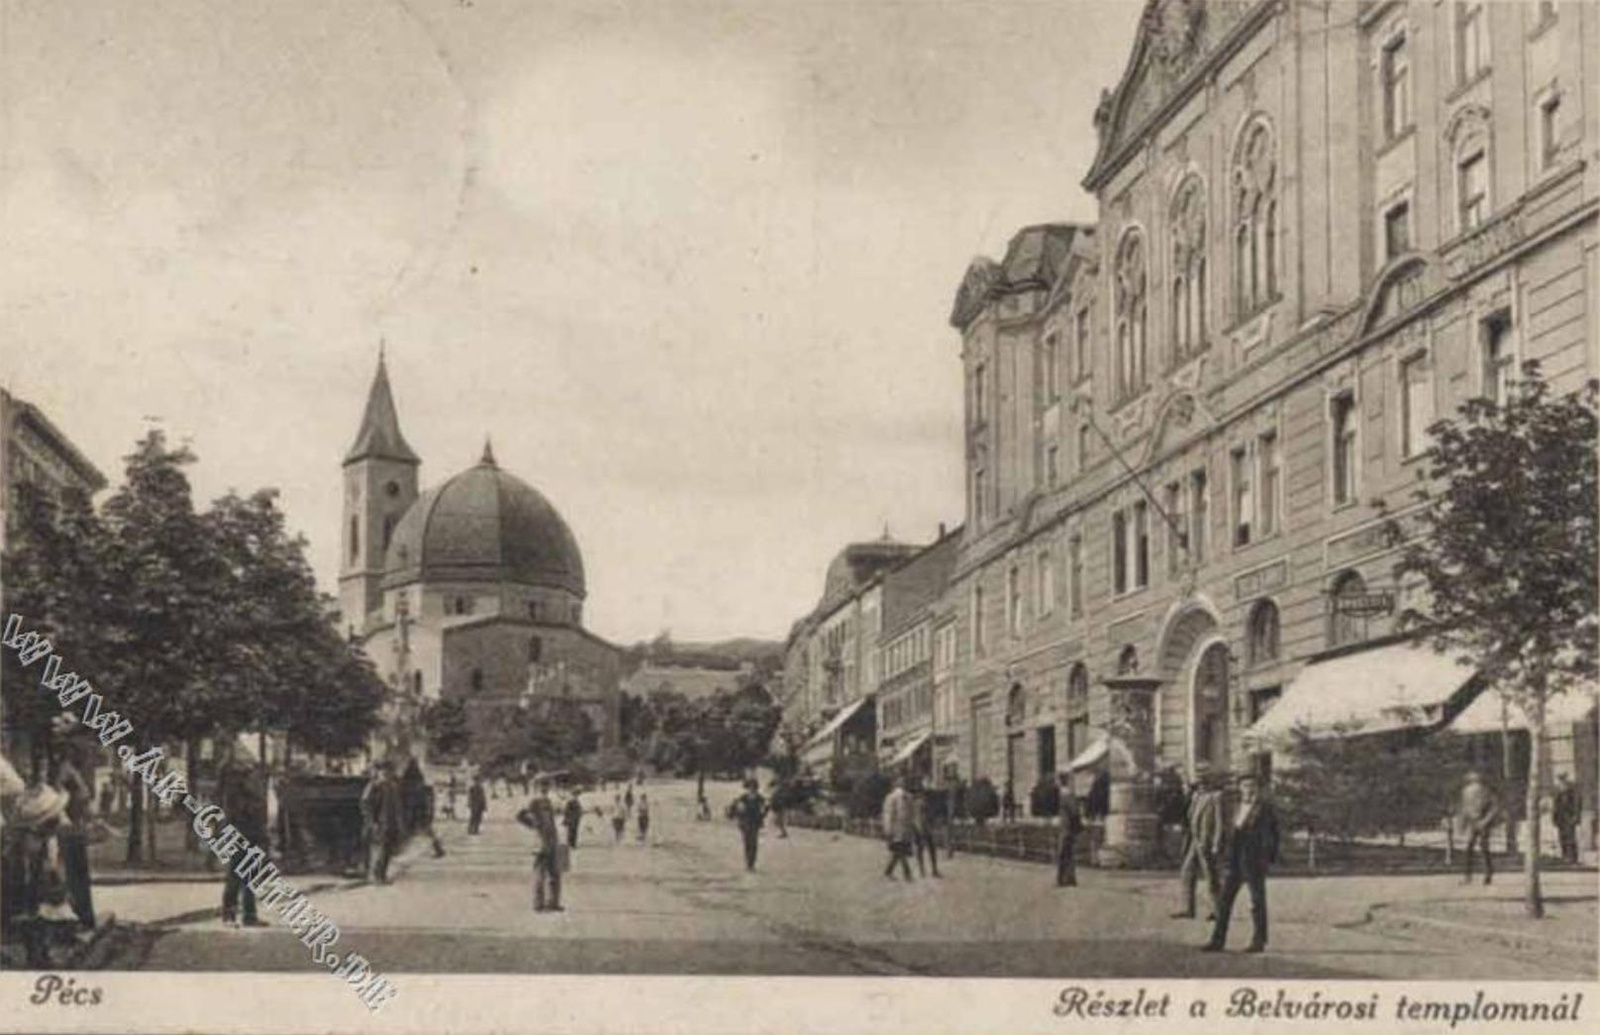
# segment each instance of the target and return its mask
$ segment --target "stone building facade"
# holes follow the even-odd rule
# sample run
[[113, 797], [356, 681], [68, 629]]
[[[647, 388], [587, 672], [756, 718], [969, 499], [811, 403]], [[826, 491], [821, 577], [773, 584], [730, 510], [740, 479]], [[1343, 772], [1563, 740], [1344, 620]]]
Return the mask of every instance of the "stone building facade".
[[[963, 776], [1015, 782], [1020, 800], [1050, 760], [1070, 760], [1107, 732], [1146, 748], [1138, 764], [1237, 769], [1266, 761], [1246, 733], [1329, 650], [1378, 657], [1415, 588], [1397, 585], [1373, 500], [1406, 501], [1431, 421], [1474, 395], [1502, 393], [1518, 362], [1536, 358], [1559, 390], [1596, 374], [1596, 83], [1600, 12], [1586, 3], [1291, 3], [1150, 0], [1123, 78], [1093, 112], [1100, 148], [1083, 182], [1100, 206], [1094, 226], [1048, 225], [1020, 230], [1003, 261], [974, 260], [960, 285], [951, 321], [961, 334], [966, 390], [966, 528], [947, 599], [955, 630], [957, 763]], [[1595, 764], [1581, 730], [1555, 751], [1557, 766]]]

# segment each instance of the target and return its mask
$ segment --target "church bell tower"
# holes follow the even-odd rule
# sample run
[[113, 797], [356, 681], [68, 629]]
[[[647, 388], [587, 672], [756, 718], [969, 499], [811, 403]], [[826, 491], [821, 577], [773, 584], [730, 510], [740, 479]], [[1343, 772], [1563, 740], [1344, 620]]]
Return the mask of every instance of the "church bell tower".
[[369, 614], [381, 606], [385, 556], [392, 531], [418, 496], [418, 471], [420, 460], [401, 435], [382, 350], [356, 439], [343, 460], [343, 510], [340, 577], [341, 629], [360, 636], [367, 631]]

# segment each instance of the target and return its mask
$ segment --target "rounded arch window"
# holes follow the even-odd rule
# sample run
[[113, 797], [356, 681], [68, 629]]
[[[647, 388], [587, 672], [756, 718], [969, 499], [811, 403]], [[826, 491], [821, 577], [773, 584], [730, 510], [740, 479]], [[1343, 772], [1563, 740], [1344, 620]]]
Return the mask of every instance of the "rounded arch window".
[[1358, 598], [1366, 597], [1367, 589], [1365, 581], [1358, 572], [1348, 571], [1339, 575], [1333, 583], [1330, 595], [1331, 599], [1330, 645], [1335, 647], [1359, 642], [1367, 637], [1367, 618], [1356, 612], [1354, 605]]
[[1248, 626], [1248, 660], [1251, 665], [1260, 665], [1279, 660], [1280, 625], [1279, 612], [1275, 603], [1267, 598], [1257, 602], [1251, 610]]
[[484, 676], [482, 670], [478, 668], [473, 668], [470, 673], [469, 681], [472, 691], [477, 692], [481, 692], [484, 688]]
[[411, 688], [414, 694], [421, 695], [423, 680], [421, 670], [414, 670], [411, 677]]
[[1117, 671], [1119, 675], [1131, 675], [1137, 673], [1139, 668], [1139, 660], [1136, 647], [1130, 644], [1124, 647], [1118, 656], [1117, 665]]
[[1068, 679], [1066, 704], [1068, 717], [1072, 718], [1087, 714], [1089, 707], [1089, 679], [1086, 667], [1079, 662], [1072, 670]]

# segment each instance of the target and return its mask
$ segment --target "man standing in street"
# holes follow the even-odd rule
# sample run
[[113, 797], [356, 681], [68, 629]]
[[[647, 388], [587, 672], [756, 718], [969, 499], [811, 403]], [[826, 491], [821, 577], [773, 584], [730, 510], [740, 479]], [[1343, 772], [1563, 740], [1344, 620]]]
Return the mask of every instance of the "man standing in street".
[[1577, 831], [1581, 818], [1581, 798], [1568, 773], [1561, 773], [1557, 779], [1557, 785], [1552, 804], [1552, 821], [1557, 830], [1562, 858], [1569, 864], [1576, 864], [1579, 859], [1577, 843]]
[[937, 857], [938, 848], [935, 833], [937, 822], [935, 812], [937, 797], [919, 783], [912, 792], [913, 813], [912, 818], [914, 842], [919, 876], [925, 876], [927, 871], [924, 867], [924, 853], [931, 867], [932, 877], [941, 878], [938, 868]]
[[517, 820], [537, 834], [539, 842], [534, 859], [535, 878], [534, 912], [560, 912], [564, 910], [560, 903], [561, 889], [561, 877], [559, 855], [559, 838], [554, 807], [549, 797], [550, 782], [548, 777], [539, 777], [536, 783], [536, 791], [528, 806], [517, 814]]
[[468, 800], [469, 820], [467, 834], [476, 836], [480, 831], [482, 818], [487, 808], [487, 800], [481, 776], [474, 774], [468, 793]]
[[378, 763], [361, 797], [361, 808], [367, 840], [368, 880], [382, 884], [389, 884], [388, 869], [390, 860], [400, 840], [402, 823], [399, 791], [389, 762], [385, 761]]
[[1493, 873], [1489, 844], [1491, 830], [1501, 814], [1500, 806], [1477, 772], [1468, 772], [1461, 794], [1457, 817], [1458, 831], [1466, 837], [1464, 883], [1471, 883], [1473, 874], [1473, 858], [1475, 849], [1481, 849], [1484, 868], [1484, 885], [1491, 884]]
[[1217, 914], [1220, 885], [1218, 872], [1225, 832], [1222, 792], [1211, 785], [1208, 775], [1204, 770], [1198, 770], [1191, 784], [1186, 815], [1180, 879], [1183, 890], [1183, 906], [1172, 918], [1194, 918], [1196, 914], [1196, 884], [1203, 880], [1206, 886], [1209, 911], [1206, 920], [1214, 920]]
[[906, 882], [913, 880], [908, 861], [912, 851], [912, 840], [914, 835], [912, 818], [913, 804], [905, 788], [905, 777], [896, 776], [892, 790], [885, 798], [882, 809], [882, 827], [889, 851], [889, 860], [883, 876], [892, 878], [896, 863], [900, 863]]
[[1253, 925], [1252, 939], [1245, 951], [1252, 953], [1264, 952], [1268, 937], [1268, 922], [1266, 880], [1270, 866], [1279, 861], [1279, 830], [1275, 811], [1269, 803], [1260, 797], [1257, 777], [1245, 773], [1238, 778], [1240, 798], [1235, 818], [1228, 831], [1226, 856], [1227, 866], [1211, 938], [1201, 949], [1210, 952], [1222, 951], [1225, 946], [1232, 909], [1241, 886], [1247, 885], [1250, 893]]
[[758, 783], [754, 778], [745, 781], [745, 792], [735, 801], [733, 811], [742, 836], [745, 863], [747, 871], [754, 871], [758, 851], [759, 835], [767, 810], [766, 803], [758, 791]]
[[1061, 790], [1059, 802], [1059, 826], [1056, 863], [1056, 887], [1076, 886], [1076, 840], [1083, 827], [1080, 804], [1073, 790], [1070, 773], [1061, 773], [1058, 777]]
[[574, 790], [566, 803], [563, 813], [563, 820], [567, 834], [567, 843], [569, 848], [577, 847], [579, 830], [583, 814], [583, 810], [578, 790]]
[[[268, 850], [268, 830], [265, 774], [251, 765], [248, 753], [239, 748], [219, 775], [217, 806], [222, 809], [227, 819], [252, 846]], [[240, 876], [235, 867], [227, 867], [221, 909], [223, 923], [231, 925], [238, 924], [242, 897], [242, 924], [249, 927], [268, 926], [258, 918], [256, 894]]]

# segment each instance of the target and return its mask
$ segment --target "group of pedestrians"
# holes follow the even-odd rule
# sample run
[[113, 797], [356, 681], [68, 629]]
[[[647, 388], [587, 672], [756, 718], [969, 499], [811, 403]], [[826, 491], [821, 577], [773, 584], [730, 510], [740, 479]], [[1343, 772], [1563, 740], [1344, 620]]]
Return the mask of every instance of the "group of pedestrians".
[[938, 830], [945, 820], [943, 809], [939, 808], [934, 797], [903, 775], [897, 775], [883, 805], [881, 823], [890, 856], [883, 876], [892, 880], [898, 864], [906, 881], [911, 881], [910, 860], [915, 855], [919, 875], [925, 878], [930, 874], [935, 878], [941, 877], [938, 867]]
[[1183, 904], [1172, 918], [1193, 919], [1197, 914], [1197, 887], [1204, 884], [1209, 910], [1204, 919], [1212, 925], [1209, 939], [1200, 948], [1213, 953], [1225, 949], [1233, 909], [1240, 891], [1248, 889], [1252, 916], [1252, 936], [1245, 952], [1263, 953], [1268, 941], [1267, 877], [1271, 867], [1280, 861], [1280, 832], [1276, 810], [1261, 794], [1260, 778], [1248, 772], [1235, 777], [1236, 801], [1231, 801], [1223, 782], [1201, 767], [1191, 782], [1183, 811], [1184, 835], [1179, 876]]

